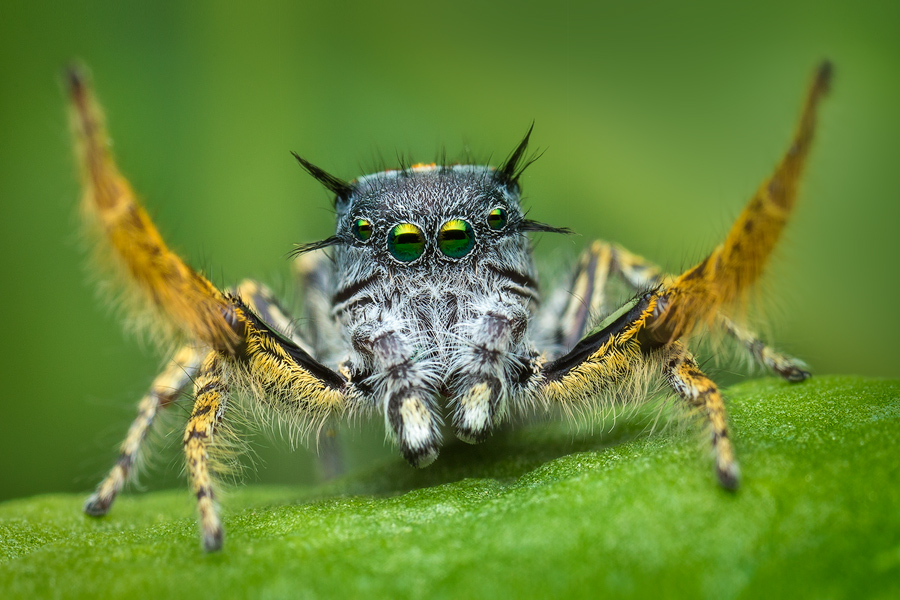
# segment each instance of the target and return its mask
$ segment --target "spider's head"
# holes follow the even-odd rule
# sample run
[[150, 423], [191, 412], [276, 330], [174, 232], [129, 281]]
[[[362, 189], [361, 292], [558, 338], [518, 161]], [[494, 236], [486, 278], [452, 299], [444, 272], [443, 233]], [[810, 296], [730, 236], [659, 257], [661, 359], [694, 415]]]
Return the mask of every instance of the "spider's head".
[[349, 253], [368, 257], [393, 271], [401, 269], [415, 269], [440, 264], [469, 263], [489, 254], [506, 240], [521, 237], [520, 228], [525, 221], [519, 199], [518, 188], [502, 184], [496, 177], [496, 171], [490, 167], [469, 165], [439, 166], [431, 164], [414, 166], [401, 170], [391, 170], [362, 177], [354, 183], [354, 193], [345, 199], [339, 199], [336, 205], [338, 216], [336, 235], [342, 240], [342, 246]]
[[305, 160], [297, 157], [303, 167], [335, 194], [337, 223], [335, 235], [323, 241], [300, 247], [299, 252], [335, 245], [337, 263], [358, 261], [396, 273], [471, 264], [486, 259], [499, 264], [508, 262], [512, 254], [529, 252], [524, 234], [528, 231], [567, 231], [526, 219], [521, 206], [519, 179], [523, 171], [534, 159], [523, 159], [531, 129], [503, 166], [417, 164], [410, 167], [370, 174], [348, 183], [326, 173]]

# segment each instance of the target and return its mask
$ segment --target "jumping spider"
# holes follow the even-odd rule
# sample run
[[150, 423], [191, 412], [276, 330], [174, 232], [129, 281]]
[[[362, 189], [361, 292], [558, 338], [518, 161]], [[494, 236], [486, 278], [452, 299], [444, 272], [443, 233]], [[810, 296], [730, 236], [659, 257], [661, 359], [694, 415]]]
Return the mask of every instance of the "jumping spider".
[[[662, 378], [708, 426], [719, 483], [732, 490], [738, 483], [738, 469], [728, 432], [722, 395], [702, 372], [682, 340], [700, 327], [723, 327], [759, 362], [791, 382], [809, 377], [802, 363], [775, 351], [729, 318], [761, 272], [794, 205], [798, 183], [811, 146], [818, 103], [829, 87], [831, 67], [824, 62], [815, 73], [793, 141], [779, 165], [753, 196], [722, 243], [702, 262], [675, 277], [618, 246], [598, 241], [586, 248], [568, 283], [542, 305], [527, 232], [562, 230], [527, 219], [520, 205], [520, 176], [530, 161], [525, 157], [530, 131], [502, 165], [416, 165], [343, 181], [295, 155], [301, 166], [333, 193], [337, 222], [335, 235], [297, 248], [306, 298], [307, 326], [300, 328], [267, 288], [251, 280], [222, 291], [170, 251], [112, 160], [101, 111], [85, 78], [74, 68], [68, 74], [73, 126], [84, 181], [84, 215], [99, 231], [100, 242], [142, 307], [181, 344], [170, 366], [154, 380], [122, 445], [119, 459], [83, 508], [90, 515], [104, 515], [131, 474], [142, 443], [155, 416], [192, 384], [194, 404], [183, 438], [189, 476], [198, 504], [203, 547], [210, 552], [222, 548], [224, 534], [216, 505], [210, 456], [227, 425], [229, 396], [237, 392], [300, 432], [319, 431], [326, 422], [358, 413], [381, 413], [388, 433], [410, 465], [423, 468], [438, 456], [443, 414], [447, 414], [459, 439], [481, 443], [495, 427], [524, 410], [594, 411], [601, 406], [638, 402], [646, 376]], [[603, 297], [610, 277], [617, 276], [636, 292], [634, 299], [600, 327], [591, 329], [607, 311]]]

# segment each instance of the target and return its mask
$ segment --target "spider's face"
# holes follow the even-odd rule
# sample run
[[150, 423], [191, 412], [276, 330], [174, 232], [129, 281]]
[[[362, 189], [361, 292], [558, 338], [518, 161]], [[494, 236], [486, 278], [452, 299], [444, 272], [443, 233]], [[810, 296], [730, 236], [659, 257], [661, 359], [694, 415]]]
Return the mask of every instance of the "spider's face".
[[365, 176], [354, 182], [352, 195], [337, 202], [338, 219], [336, 236], [342, 240], [335, 254], [339, 269], [377, 269], [392, 275], [466, 269], [486, 259], [502, 260], [503, 254], [516, 249], [527, 252], [519, 227], [524, 221], [517, 191], [497, 181], [494, 169], [482, 166], [452, 166], [418, 165], [403, 171], [389, 171]]

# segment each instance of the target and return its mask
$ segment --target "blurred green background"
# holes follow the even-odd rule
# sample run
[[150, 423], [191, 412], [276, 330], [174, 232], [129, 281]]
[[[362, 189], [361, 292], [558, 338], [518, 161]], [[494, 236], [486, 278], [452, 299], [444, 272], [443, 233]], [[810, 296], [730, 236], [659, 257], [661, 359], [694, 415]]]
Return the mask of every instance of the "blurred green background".
[[[4, 1], [0, 7], [0, 171], [3, 343], [0, 349], [0, 499], [52, 491], [89, 490], [110, 465], [139, 398], [162, 362], [163, 352], [123, 335], [118, 320], [97, 300], [78, 233], [77, 188], [59, 74], [73, 56], [87, 63], [107, 113], [118, 158], [172, 245], [222, 285], [250, 275], [289, 292], [287, 254], [293, 243], [326, 237], [332, 228], [328, 195], [295, 164], [290, 149], [348, 180], [403, 155], [429, 162], [445, 147], [448, 155], [497, 162], [511, 150], [534, 119], [533, 145], [547, 151], [523, 179], [534, 218], [579, 230], [580, 238], [543, 237], [537, 247], [542, 260], [559, 265], [593, 237], [612, 239], [675, 270], [698, 259], [713, 246], [786, 147], [809, 75], [819, 59], [830, 57], [836, 65], [835, 89], [822, 114], [822, 128], [804, 187], [804, 199], [766, 280], [771, 330], [778, 345], [809, 361], [816, 372], [900, 376], [900, 313], [897, 309], [900, 209], [900, 3], [758, 1], [751, 7], [725, 7], [720, 2], [610, 3], [603, 2], [378, 4], [282, 2], [237, 11], [217, 2], [45, 3]], [[260, 480], [297, 483], [314, 475], [313, 455], [263, 441]], [[355, 458], [385, 454], [377, 424], [349, 431]], [[180, 485], [178, 451], [164, 452], [150, 486]]]

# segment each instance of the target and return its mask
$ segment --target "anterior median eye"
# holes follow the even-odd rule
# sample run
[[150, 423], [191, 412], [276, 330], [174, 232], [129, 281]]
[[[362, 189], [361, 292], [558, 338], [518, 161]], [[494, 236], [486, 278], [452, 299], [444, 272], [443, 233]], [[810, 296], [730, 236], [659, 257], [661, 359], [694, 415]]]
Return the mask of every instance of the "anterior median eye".
[[504, 228], [508, 221], [508, 215], [505, 209], [499, 207], [490, 211], [490, 212], [487, 218], [487, 222], [490, 228], [494, 230], [500, 230]]
[[402, 223], [395, 226], [391, 231], [388, 237], [388, 249], [393, 257], [402, 262], [411, 262], [417, 259], [423, 254], [425, 246], [425, 240], [421, 231], [417, 226], [407, 223]]
[[368, 220], [360, 218], [356, 220], [353, 225], [353, 235], [359, 240], [365, 242], [371, 237], [372, 231], [372, 225]]
[[472, 227], [465, 221], [458, 219], [454, 219], [444, 224], [441, 228], [438, 235], [438, 246], [442, 253], [451, 258], [460, 258], [464, 256], [473, 248], [475, 240]]

